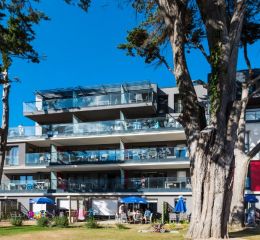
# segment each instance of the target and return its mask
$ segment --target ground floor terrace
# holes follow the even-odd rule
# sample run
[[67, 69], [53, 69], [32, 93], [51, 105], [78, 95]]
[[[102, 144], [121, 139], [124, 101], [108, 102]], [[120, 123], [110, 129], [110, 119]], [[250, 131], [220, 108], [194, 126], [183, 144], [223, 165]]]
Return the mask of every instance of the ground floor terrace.
[[[133, 211], [133, 209], [138, 209], [143, 213], [147, 207], [150, 209], [155, 219], [160, 219], [163, 212], [163, 208], [167, 206], [169, 212], [173, 212], [175, 206], [180, 196], [182, 196], [187, 206], [187, 214], [190, 214], [191, 208], [191, 192], [184, 193], [180, 192], [171, 193], [145, 192], [141, 193], [131, 192], [127, 193], [123, 192], [118, 192], [116, 193], [51, 193], [47, 194], [39, 193], [25, 193], [21, 195], [16, 193], [0, 194], [0, 206], [2, 218], [8, 217], [12, 214], [17, 213], [28, 216], [28, 213], [32, 211], [37, 214], [41, 211], [47, 212], [51, 215], [55, 214], [58, 215], [62, 212], [72, 216], [72, 222], [80, 220], [80, 215], [84, 214], [85, 217], [91, 214], [100, 219], [115, 219], [118, 215], [122, 198], [130, 196], [138, 196], [143, 198], [148, 202], [145, 204], [126, 204], [127, 210]], [[55, 205], [41, 204], [35, 204], [32, 200], [40, 197], [47, 197], [51, 199], [55, 202]]]

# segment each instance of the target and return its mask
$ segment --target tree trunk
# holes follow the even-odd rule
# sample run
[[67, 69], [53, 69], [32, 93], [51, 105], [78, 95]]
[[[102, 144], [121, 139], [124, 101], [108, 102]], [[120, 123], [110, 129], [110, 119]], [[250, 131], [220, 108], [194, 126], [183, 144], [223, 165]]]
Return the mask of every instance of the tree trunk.
[[3, 85], [2, 104], [3, 109], [2, 116], [1, 134], [0, 147], [0, 183], [1, 185], [3, 171], [5, 160], [6, 150], [8, 133], [9, 119], [9, 100], [10, 84], [8, 80], [7, 72], [5, 72], [1, 75], [3, 75]]
[[[233, 169], [232, 167], [233, 161], [227, 161], [228, 154], [222, 151], [222, 154], [215, 155], [214, 152], [209, 149], [217, 149], [218, 143], [213, 140], [215, 138], [214, 131], [211, 130], [203, 131], [195, 156], [196, 164], [193, 169], [192, 180], [192, 213], [190, 226], [187, 237], [193, 239], [223, 238], [228, 236], [227, 227], [232, 191]], [[228, 162], [231, 164], [224, 164]]]
[[235, 159], [236, 165], [234, 175], [233, 193], [230, 211], [230, 217], [229, 222], [230, 224], [240, 228], [244, 227], [244, 221], [245, 223], [244, 214], [244, 197], [245, 183], [247, 175], [247, 172], [249, 161], [248, 157], [242, 152], [237, 149], [235, 151]]

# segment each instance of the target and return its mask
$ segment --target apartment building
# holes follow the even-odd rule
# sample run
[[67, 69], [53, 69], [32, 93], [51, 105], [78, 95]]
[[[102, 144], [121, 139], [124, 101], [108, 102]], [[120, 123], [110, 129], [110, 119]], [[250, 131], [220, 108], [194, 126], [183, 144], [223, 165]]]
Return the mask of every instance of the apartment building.
[[[29, 210], [33, 207], [29, 200], [36, 197], [46, 196], [54, 199], [58, 208], [68, 209], [70, 205], [73, 210], [94, 208], [97, 215], [115, 215], [118, 208], [118, 202], [121, 197], [130, 196], [141, 196], [146, 198], [152, 211], [162, 213], [163, 202], [167, 202], [173, 207], [180, 194], [185, 197], [188, 213], [191, 208], [191, 186], [189, 168], [189, 164], [184, 131], [182, 127], [176, 120], [183, 108], [177, 87], [161, 88], [156, 84], [145, 81], [143, 82], [108, 85], [102, 85], [95, 87], [80, 87], [39, 91], [35, 92], [35, 101], [23, 103], [23, 114], [35, 122], [34, 126], [20, 126], [9, 129], [8, 148], [0, 194], [0, 201], [10, 202], [22, 205], [24, 209]], [[252, 103], [247, 115], [249, 121], [247, 136], [249, 148], [259, 140], [260, 107]], [[203, 85], [196, 85], [195, 89], [202, 104], [207, 105], [207, 88]], [[255, 174], [255, 162], [251, 166], [251, 175]], [[251, 185], [255, 184], [253, 179]]]

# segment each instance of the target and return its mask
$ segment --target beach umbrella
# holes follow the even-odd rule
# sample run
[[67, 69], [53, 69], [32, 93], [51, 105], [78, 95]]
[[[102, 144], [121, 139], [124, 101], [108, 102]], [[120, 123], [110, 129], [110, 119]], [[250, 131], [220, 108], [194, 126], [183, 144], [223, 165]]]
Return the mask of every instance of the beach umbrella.
[[136, 204], [146, 204], [148, 203], [146, 199], [139, 197], [134, 196], [130, 196], [130, 197], [121, 198], [120, 202], [123, 203], [127, 204], [131, 203]]
[[174, 209], [174, 212], [179, 213], [185, 213], [187, 210], [186, 205], [184, 201], [183, 197], [179, 197], [178, 201]]
[[30, 203], [41, 204], [55, 205], [55, 203], [52, 199], [45, 197], [41, 197], [39, 198], [35, 198], [30, 200]]
[[244, 198], [245, 202], [254, 203], [259, 202], [259, 201], [256, 197], [255, 195], [251, 194], [247, 194], [247, 196], [246, 194]]

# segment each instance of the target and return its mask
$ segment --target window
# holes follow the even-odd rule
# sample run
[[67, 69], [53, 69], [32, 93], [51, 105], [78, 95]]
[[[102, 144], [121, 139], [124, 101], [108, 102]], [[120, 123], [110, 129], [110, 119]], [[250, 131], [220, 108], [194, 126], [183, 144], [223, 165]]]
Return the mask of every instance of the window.
[[167, 114], [169, 112], [168, 109], [168, 95], [162, 95], [158, 96], [158, 114], [163, 115]]
[[175, 94], [174, 97], [174, 112], [177, 113], [181, 113], [183, 109], [181, 96], [179, 94]]
[[15, 166], [19, 165], [19, 147], [17, 146], [8, 146], [7, 148], [5, 161], [6, 165], [13, 166]]

